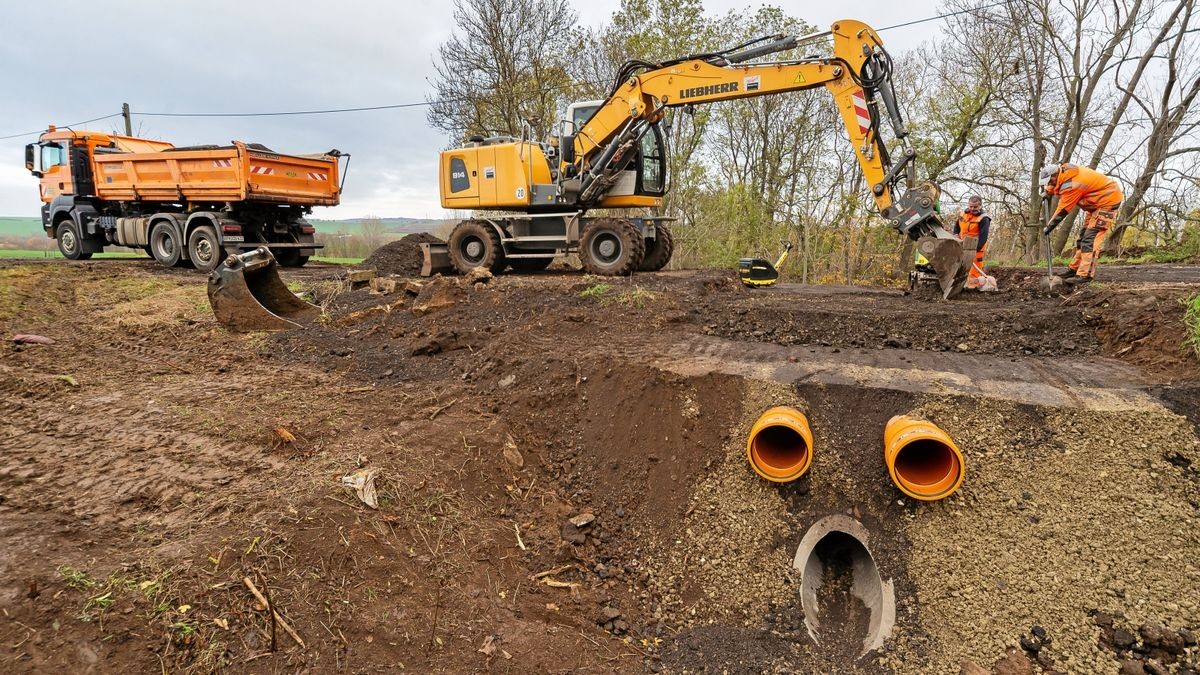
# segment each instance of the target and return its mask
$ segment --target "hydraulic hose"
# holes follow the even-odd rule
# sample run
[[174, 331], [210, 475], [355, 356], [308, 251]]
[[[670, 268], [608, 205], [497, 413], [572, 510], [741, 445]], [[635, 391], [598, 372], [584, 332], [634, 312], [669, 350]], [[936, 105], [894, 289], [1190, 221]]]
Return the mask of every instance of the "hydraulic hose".
[[929, 421], [903, 416], [895, 416], [888, 421], [884, 433], [884, 459], [893, 482], [905, 494], [915, 499], [925, 501], [936, 501], [949, 496], [959, 489], [965, 476], [965, 463], [961, 451], [947, 433]]
[[780, 483], [796, 480], [808, 470], [812, 457], [812, 434], [806, 417], [802, 412], [786, 406], [776, 406], [764, 412], [753, 425], [747, 439], [747, 455], [750, 465], [757, 474], [769, 481]]

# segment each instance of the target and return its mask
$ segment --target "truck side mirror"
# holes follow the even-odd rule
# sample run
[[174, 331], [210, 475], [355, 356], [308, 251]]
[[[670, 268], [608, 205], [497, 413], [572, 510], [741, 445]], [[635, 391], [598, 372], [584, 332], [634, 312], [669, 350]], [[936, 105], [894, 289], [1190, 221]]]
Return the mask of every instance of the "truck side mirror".
[[25, 147], [25, 168], [30, 171], [32, 175], [39, 178], [43, 175], [41, 171], [35, 169], [35, 164], [36, 154], [38, 146], [35, 144], [27, 144]]
[[570, 164], [574, 164], [576, 160], [575, 141], [577, 136], [573, 135], [563, 135], [560, 141], [560, 151], [563, 163]]

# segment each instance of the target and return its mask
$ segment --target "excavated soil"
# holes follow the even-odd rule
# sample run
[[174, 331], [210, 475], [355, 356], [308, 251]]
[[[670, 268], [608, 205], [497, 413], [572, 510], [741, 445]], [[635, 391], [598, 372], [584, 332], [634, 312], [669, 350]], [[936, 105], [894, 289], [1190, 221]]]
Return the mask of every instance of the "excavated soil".
[[[52, 336], [57, 344], [10, 346], [0, 355], [0, 663], [5, 672], [110, 671], [722, 672], [957, 673], [965, 660], [1002, 672], [1120, 672], [1122, 660], [1181, 674], [1197, 667], [1197, 649], [1184, 638], [1200, 628], [1199, 570], [1200, 446], [1196, 432], [1200, 363], [1184, 349], [1181, 298], [1195, 292], [1195, 268], [1133, 274], [1064, 296], [1042, 296], [1036, 271], [1003, 271], [1001, 293], [941, 302], [888, 289], [780, 286], [750, 292], [723, 271], [675, 272], [612, 280], [561, 273], [498, 277], [478, 286], [436, 279], [418, 297], [344, 290], [337, 267], [285, 273], [322, 300], [327, 315], [307, 330], [232, 336], [214, 324], [201, 277], [122, 260], [75, 264], [0, 263], [0, 332]], [[818, 645], [805, 628], [793, 556], [810, 525], [832, 514], [845, 514], [866, 526], [879, 575], [896, 586], [896, 628], [884, 647], [860, 658], [863, 612], [836, 572], [822, 591], [827, 620]], [[938, 504], [907, 499], [889, 482], [881, 451], [882, 427], [895, 414], [923, 415], [945, 428], [965, 451], [968, 474], [960, 492]], [[762, 410], [781, 403], [804, 410], [814, 430], [813, 466], [802, 479], [781, 486], [758, 479], [745, 462], [745, 435]], [[378, 509], [368, 508], [341, 479], [361, 469], [377, 469]], [[248, 592], [245, 578], [263, 591], [303, 646]]]
[[379, 247], [359, 265], [365, 269], [375, 269], [379, 275], [393, 275], [407, 277], [415, 277], [419, 275], [422, 267], [421, 243], [444, 243], [440, 238], [428, 233], [413, 233]]

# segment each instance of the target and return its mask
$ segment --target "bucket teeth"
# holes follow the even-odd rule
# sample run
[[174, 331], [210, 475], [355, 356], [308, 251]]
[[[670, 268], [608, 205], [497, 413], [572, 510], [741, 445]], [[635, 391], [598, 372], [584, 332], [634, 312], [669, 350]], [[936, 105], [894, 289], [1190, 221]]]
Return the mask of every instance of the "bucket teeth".
[[237, 332], [280, 330], [298, 327], [316, 318], [320, 312], [318, 308], [304, 301], [291, 292], [278, 275], [278, 265], [268, 249], [261, 247], [249, 252], [229, 256], [210, 276], [207, 289], [210, 305], [218, 321], [228, 329]]

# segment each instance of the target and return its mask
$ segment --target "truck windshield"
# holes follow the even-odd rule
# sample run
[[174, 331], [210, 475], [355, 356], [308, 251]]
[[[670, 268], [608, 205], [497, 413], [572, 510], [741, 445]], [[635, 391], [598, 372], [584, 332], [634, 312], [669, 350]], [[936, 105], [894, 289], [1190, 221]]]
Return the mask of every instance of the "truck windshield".
[[41, 152], [41, 170], [44, 171], [54, 166], [66, 164], [64, 148], [56, 144], [42, 145]]

